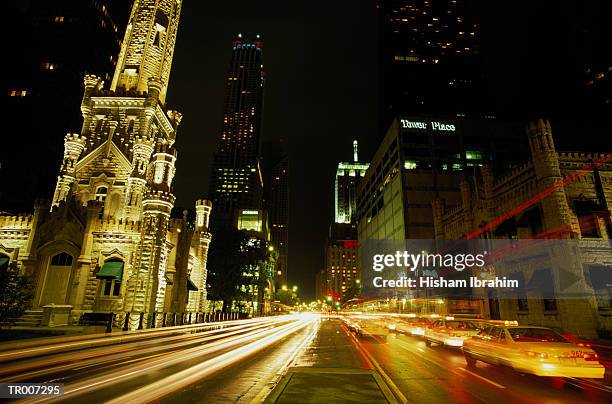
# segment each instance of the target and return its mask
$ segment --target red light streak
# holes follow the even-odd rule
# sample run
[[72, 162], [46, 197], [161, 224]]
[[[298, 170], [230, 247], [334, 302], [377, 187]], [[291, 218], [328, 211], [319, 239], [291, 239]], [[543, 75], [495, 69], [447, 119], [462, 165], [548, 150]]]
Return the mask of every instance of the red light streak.
[[547, 197], [560, 188], [574, 181], [592, 171], [612, 159], [612, 154], [607, 154], [602, 158], [575, 171], [565, 178], [557, 182], [552, 186], [537, 194], [533, 197], [523, 202], [509, 212], [493, 220], [482, 227], [466, 236], [466, 240], [472, 239], [502, 223], [506, 220], [534, 205]]

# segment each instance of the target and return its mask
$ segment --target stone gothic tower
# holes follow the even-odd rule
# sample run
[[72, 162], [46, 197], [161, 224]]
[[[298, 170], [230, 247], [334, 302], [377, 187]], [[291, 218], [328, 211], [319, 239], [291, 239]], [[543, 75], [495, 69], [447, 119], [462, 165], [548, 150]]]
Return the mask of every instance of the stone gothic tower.
[[578, 231], [572, 227], [575, 221], [567, 201], [563, 187], [558, 185], [563, 179], [560, 169], [558, 156], [554, 144], [550, 122], [547, 120], [540, 119], [529, 124], [527, 129], [529, 142], [535, 171], [538, 181], [540, 193], [551, 193], [541, 201], [542, 205], [545, 229], [548, 231], [560, 231], [568, 236]]
[[[174, 146], [177, 129], [182, 117], [181, 113], [166, 109], [165, 101], [176, 37], [182, 0], [135, 0], [112, 82], [109, 89], [98, 76], [86, 75], [84, 79], [84, 93], [81, 105], [83, 123], [81, 134], [66, 134], [64, 155], [52, 204], [52, 210], [72, 199], [85, 206], [94, 199], [98, 204], [90, 205], [99, 210], [89, 220], [117, 223], [118, 228], [123, 229], [127, 223], [137, 224], [138, 233], [107, 238], [115, 243], [113, 248], [95, 246], [102, 245], [100, 240], [91, 241], [78, 258], [85, 273], [90, 273], [91, 284], [95, 283], [93, 262], [103, 253], [96, 248], [105, 248], [125, 263], [121, 288], [122, 304], [113, 303], [114, 309], [150, 313], [163, 310], [166, 281], [166, 260], [173, 245], [167, 241], [168, 223], [175, 200], [172, 189], [177, 154]], [[133, 247], [127, 245], [129, 239]]]
[[154, 79], [160, 83], [159, 100], [164, 105], [165, 100], [178, 27], [181, 4], [181, 0], [135, 0], [119, 56], [116, 69], [111, 86], [111, 90], [116, 91], [117, 89], [132, 90], [143, 92], [148, 90], [148, 83], [150, 79]]

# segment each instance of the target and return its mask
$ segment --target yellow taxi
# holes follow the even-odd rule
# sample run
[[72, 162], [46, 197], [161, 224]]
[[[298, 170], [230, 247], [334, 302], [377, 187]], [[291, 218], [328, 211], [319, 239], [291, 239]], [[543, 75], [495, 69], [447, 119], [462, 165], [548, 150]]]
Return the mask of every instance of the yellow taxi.
[[479, 330], [474, 322], [461, 319], [462, 320], [457, 320], [452, 317], [446, 317], [435, 321], [424, 330], [424, 337], [426, 346], [431, 347], [433, 343], [440, 344], [449, 347], [461, 347], [465, 340], [478, 333]]
[[490, 364], [508, 366], [519, 372], [543, 376], [593, 378], [604, 378], [605, 368], [599, 363], [597, 355], [594, 351], [588, 348], [574, 344], [553, 330], [545, 327], [510, 325], [499, 324], [486, 326], [477, 335], [463, 342], [463, 352], [468, 366], [474, 366], [478, 360]]
[[432, 317], [426, 317], [408, 316], [404, 318], [393, 319], [388, 325], [389, 330], [405, 334], [417, 336], [423, 336], [427, 327], [432, 323]]

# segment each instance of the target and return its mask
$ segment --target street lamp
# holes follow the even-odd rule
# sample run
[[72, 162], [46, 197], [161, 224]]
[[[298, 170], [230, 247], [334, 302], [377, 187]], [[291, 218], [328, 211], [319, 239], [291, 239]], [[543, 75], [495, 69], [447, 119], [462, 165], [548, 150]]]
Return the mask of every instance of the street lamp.
[[288, 290], [287, 285], [283, 285], [281, 289], [284, 291], [287, 291]]
[[293, 286], [292, 290], [293, 292], [297, 292], [298, 288], [297, 286]]

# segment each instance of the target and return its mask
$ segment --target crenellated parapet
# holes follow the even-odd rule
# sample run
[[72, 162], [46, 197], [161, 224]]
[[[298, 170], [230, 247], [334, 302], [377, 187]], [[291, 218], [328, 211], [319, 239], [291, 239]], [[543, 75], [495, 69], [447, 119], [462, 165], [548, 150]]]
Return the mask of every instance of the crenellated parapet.
[[180, 112], [175, 110], [168, 110], [167, 113], [168, 118], [169, 118], [173, 125], [175, 129], [179, 126], [182, 120], [183, 116], [184, 115]]
[[146, 172], [148, 163], [154, 150], [155, 140], [149, 137], [136, 135], [134, 138], [133, 143], [133, 153], [132, 160], [133, 170], [131, 176], [144, 179], [146, 178]]
[[25, 214], [21, 215], [12, 215], [8, 216], [0, 215], [0, 229], [30, 229], [33, 223], [34, 215], [32, 214]]
[[160, 190], [148, 190], [144, 192], [143, 201], [143, 214], [162, 214], [170, 218], [170, 213], [174, 205], [176, 198], [171, 192]]
[[212, 209], [212, 202], [208, 200], [201, 199], [196, 201], [196, 228], [200, 231], [206, 231], [209, 227], [209, 222], [210, 216]]
[[61, 173], [66, 175], [70, 174], [74, 175], [75, 166], [84, 149], [86, 145], [86, 139], [85, 137], [75, 133], [69, 133], [65, 135], [64, 146], [64, 153], [62, 165], [60, 171]]

